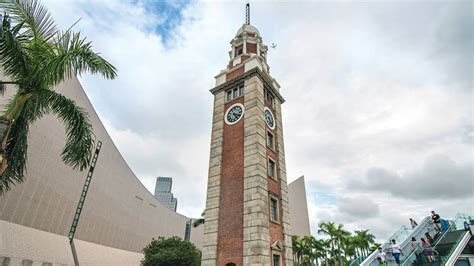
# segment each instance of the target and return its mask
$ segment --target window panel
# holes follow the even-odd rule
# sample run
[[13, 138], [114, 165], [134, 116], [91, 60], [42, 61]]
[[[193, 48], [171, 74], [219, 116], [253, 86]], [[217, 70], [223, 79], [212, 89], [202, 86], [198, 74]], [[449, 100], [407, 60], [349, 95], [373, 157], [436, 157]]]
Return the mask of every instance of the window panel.
[[278, 204], [277, 199], [276, 199], [273, 197], [271, 197], [270, 204], [270, 210], [271, 220], [277, 222], [278, 220]]
[[276, 266], [280, 266], [280, 255], [274, 254], [273, 257], [273, 265]]
[[227, 91], [226, 92], [226, 100], [227, 102], [239, 97], [243, 95], [244, 93], [244, 86], [242, 85], [236, 88], [230, 89]]
[[274, 176], [275, 178], [275, 162], [273, 160], [269, 159], [268, 162], [268, 175], [273, 178]]
[[273, 134], [272, 134], [269, 132], [267, 132], [267, 147], [271, 148], [272, 150], [274, 147], [274, 141]]

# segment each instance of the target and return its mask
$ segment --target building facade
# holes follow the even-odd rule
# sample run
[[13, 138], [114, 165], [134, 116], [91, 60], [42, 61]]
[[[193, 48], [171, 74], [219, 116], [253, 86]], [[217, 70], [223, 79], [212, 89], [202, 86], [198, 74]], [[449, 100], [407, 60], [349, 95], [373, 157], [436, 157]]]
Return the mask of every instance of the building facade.
[[158, 177], [156, 181], [154, 197], [167, 208], [175, 212], [176, 212], [177, 206], [177, 200], [178, 199], [174, 198], [173, 193], [171, 193], [172, 185], [172, 178], [170, 177]]
[[214, 97], [214, 102], [207, 197], [205, 214], [206, 220], [204, 231], [203, 265], [235, 266], [246, 265], [293, 265], [290, 229], [288, 189], [286, 175], [281, 107], [284, 100], [279, 90], [280, 86], [270, 75], [267, 60], [267, 47], [263, 42], [259, 31], [247, 22], [239, 29], [231, 42], [230, 59], [226, 68], [216, 76], [216, 85], [211, 91]]
[[289, 205], [290, 212], [291, 230], [291, 235], [301, 236], [299, 237], [311, 235], [311, 231], [308, 211], [306, 191], [305, 184], [305, 180], [304, 176], [301, 176], [288, 185]]

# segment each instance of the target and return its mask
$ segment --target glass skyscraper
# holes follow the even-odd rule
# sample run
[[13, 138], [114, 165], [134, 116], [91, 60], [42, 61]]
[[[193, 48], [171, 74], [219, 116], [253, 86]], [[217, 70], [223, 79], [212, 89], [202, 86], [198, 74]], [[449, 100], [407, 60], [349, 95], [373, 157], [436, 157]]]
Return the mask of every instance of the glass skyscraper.
[[172, 185], [172, 178], [170, 177], [158, 177], [156, 183], [154, 196], [158, 201], [171, 210], [175, 212], [176, 212], [177, 206], [177, 199], [173, 197], [173, 194], [171, 193]]

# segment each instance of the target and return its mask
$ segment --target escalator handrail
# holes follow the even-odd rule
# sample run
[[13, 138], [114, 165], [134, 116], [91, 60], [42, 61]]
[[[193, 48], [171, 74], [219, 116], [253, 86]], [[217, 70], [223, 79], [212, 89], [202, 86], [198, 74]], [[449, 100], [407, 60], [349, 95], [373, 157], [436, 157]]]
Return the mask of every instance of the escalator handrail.
[[452, 249], [448, 255], [448, 258], [446, 262], [446, 265], [454, 265], [454, 264], [459, 256], [462, 252], [465, 247], [469, 241], [471, 237], [471, 234], [467, 229], [464, 234], [456, 241], [456, 245], [454, 249]]

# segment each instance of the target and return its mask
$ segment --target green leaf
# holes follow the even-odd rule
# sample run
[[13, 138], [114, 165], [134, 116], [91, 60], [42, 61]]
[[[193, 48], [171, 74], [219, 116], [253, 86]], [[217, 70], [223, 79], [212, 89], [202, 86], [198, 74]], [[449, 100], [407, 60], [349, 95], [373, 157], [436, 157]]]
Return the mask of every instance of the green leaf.
[[40, 1], [36, 0], [0, 0], [0, 8], [7, 12], [16, 23], [25, 23], [25, 32], [27, 35], [38, 39], [49, 40], [56, 34], [56, 25], [50, 13]]
[[60, 118], [64, 122], [66, 129], [66, 143], [62, 153], [62, 161], [76, 169], [83, 170], [89, 165], [94, 146], [94, 137], [91, 124], [89, 120], [88, 115], [83, 108], [77, 106], [75, 102], [56, 92], [48, 90], [42, 90], [40, 94], [39, 100], [47, 104], [47, 110], [49, 110]]

